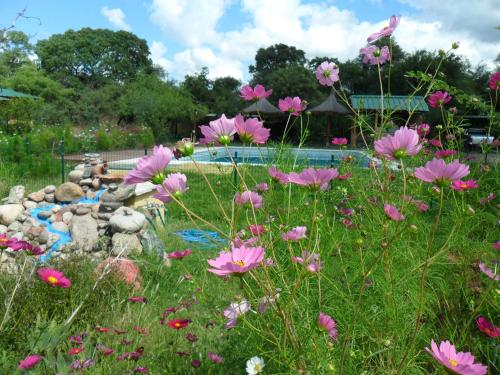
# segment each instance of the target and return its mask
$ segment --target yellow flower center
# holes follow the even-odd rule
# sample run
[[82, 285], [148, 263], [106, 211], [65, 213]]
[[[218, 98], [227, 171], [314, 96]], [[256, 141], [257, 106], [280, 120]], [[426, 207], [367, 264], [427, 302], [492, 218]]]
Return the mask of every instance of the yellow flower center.
[[241, 266], [239, 267], [243, 267], [245, 266], [245, 262], [242, 260], [238, 260], [240, 261], [235, 261], [232, 263]]
[[262, 368], [260, 364], [255, 364], [254, 370], [257, 372], [259, 372], [263, 369]]
[[461, 183], [460, 186], [460, 187], [465, 189], [466, 188], [469, 186], [465, 183]]
[[175, 323], [176, 328], [177, 327], [181, 327], [181, 324], [177, 322], [178, 323]]
[[53, 276], [49, 276], [47, 279], [47, 281], [51, 284], [55, 284], [59, 281], [58, 280], [57, 278]]
[[452, 359], [448, 359], [449, 363], [453, 366], [457, 366], [458, 364], [458, 362], [457, 361]]

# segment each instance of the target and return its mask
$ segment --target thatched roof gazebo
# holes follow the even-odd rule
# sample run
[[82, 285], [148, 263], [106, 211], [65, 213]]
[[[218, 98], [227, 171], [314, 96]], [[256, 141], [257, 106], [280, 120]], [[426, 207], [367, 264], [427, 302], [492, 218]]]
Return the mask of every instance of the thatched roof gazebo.
[[282, 112], [276, 107], [269, 102], [266, 98], [263, 98], [258, 101], [243, 109], [242, 112], [247, 113], [251, 113], [272, 114], [281, 114]]
[[[338, 102], [334, 93], [332, 92], [327, 99], [317, 106], [309, 110], [314, 114], [327, 114], [327, 143], [331, 140], [331, 135], [332, 119], [334, 114], [336, 113], [344, 115], [352, 113], [352, 112]], [[351, 145], [356, 138], [351, 135]]]

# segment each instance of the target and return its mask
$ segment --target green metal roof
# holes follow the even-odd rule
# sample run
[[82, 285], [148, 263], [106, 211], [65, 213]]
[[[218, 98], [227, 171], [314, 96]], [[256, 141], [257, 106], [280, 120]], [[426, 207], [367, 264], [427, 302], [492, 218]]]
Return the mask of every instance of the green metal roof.
[[6, 98], [8, 99], [16, 97], [27, 98], [31, 98], [33, 99], [38, 98], [38, 97], [23, 93], [11, 89], [5, 88], [0, 88], [0, 97], [2, 98]]
[[[392, 96], [384, 98], [384, 109], [389, 110], [409, 111], [428, 112], [429, 110], [427, 104], [422, 96]], [[377, 110], [381, 110], [381, 95], [352, 95], [350, 98], [351, 104], [354, 109]]]

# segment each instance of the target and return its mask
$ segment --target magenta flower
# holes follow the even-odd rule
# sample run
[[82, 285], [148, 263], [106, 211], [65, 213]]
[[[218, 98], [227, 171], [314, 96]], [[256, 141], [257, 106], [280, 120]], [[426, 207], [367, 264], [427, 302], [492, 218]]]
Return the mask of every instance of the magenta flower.
[[484, 205], [485, 204], [489, 202], [490, 202], [496, 198], [496, 195], [493, 193], [489, 193], [488, 196], [480, 199], [479, 202]]
[[430, 128], [429, 124], [425, 123], [421, 123], [423, 124], [418, 125], [416, 130], [419, 135], [421, 138], [425, 138], [430, 132]]
[[233, 328], [237, 323], [239, 316], [243, 315], [249, 311], [251, 307], [247, 300], [243, 300], [239, 302], [232, 302], [229, 308], [225, 309], [223, 313], [227, 320], [224, 326], [227, 329]]
[[411, 203], [413, 203], [419, 212], [425, 212], [429, 209], [429, 205], [426, 203], [420, 200], [415, 200]]
[[448, 341], [441, 342], [438, 349], [437, 345], [432, 339], [431, 346], [432, 350], [428, 348], [424, 349], [433, 356], [437, 361], [448, 369], [455, 373], [463, 375], [487, 375], [487, 366], [480, 364], [474, 364], [474, 356], [468, 352], [456, 352], [456, 348]]
[[494, 72], [490, 77], [488, 81], [488, 86], [489, 86], [491, 90], [499, 90], [500, 88], [500, 72]]
[[223, 359], [220, 355], [217, 354], [212, 352], [208, 352], [207, 355], [208, 359], [217, 364], [223, 363], [224, 360]]
[[450, 182], [456, 181], [469, 174], [469, 169], [468, 165], [462, 164], [457, 160], [454, 160], [447, 165], [444, 160], [434, 158], [434, 159], [426, 163], [424, 167], [415, 168], [415, 177], [423, 181], [445, 186]]
[[71, 281], [64, 276], [63, 272], [47, 267], [48, 268], [38, 268], [37, 272], [41, 280], [53, 287], [69, 288], [71, 285]]
[[283, 112], [288, 112], [290, 113], [294, 116], [299, 116], [301, 112], [305, 110], [306, 106], [298, 96], [291, 98], [292, 97], [287, 97], [283, 99], [279, 99], [279, 109]]
[[348, 142], [347, 138], [343, 138], [344, 137], [340, 138], [333, 138], [331, 142], [334, 145], [346, 145]]
[[486, 264], [484, 263], [479, 263], [479, 269], [488, 277], [496, 281], [500, 281], [500, 275], [497, 275], [495, 271], [486, 266]]
[[18, 367], [20, 369], [30, 369], [34, 367], [43, 360], [43, 357], [39, 355], [32, 355], [30, 354], [24, 359], [19, 362]]
[[263, 85], [258, 84], [253, 88], [248, 85], [243, 86], [240, 90], [240, 97], [247, 101], [257, 101], [261, 99], [269, 97], [272, 93], [272, 89], [266, 91]]
[[393, 160], [400, 159], [408, 155], [413, 156], [419, 153], [422, 146], [419, 142], [420, 140], [417, 132], [416, 131], [405, 126], [396, 131], [394, 135], [389, 135], [375, 141], [375, 149], [378, 154], [382, 155], [388, 159]]
[[200, 125], [200, 130], [204, 137], [200, 139], [200, 144], [217, 144], [228, 145], [233, 139], [236, 132], [234, 121], [236, 120], [226, 118], [224, 113], [219, 119], [209, 122], [209, 126], [205, 125]]
[[200, 360], [196, 359], [193, 359], [191, 362], [191, 366], [194, 368], [199, 368], [201, 365], [202, 364]]
[[324, 61], [317, 67], [316, 72], [316, 77], [321, 85], [328, 86], [333, 86], [335, 82], [339, 80], [339, 69], [336, 64], [332, 62]]
[[283, 185], [289, 183], [288, 175], [287, 174], [283, 172], [278, 170], [276, 167], [273, 166], [268, 169], [268, 172], [271, 178], [275, 181]]
[[192, 253], [192, 250], [190, 249], [185, 249], [187, 250], [179, 251], [172, 252], [168, 254], [167, 253], [167, 258], [172, 259], [182, 259], [188, 256]]
[[258, 183], [254, 188], [255, 191], [259, 193], [263, 193], [269, 190], [269, 187], [267, 183]]
[[173, 200], [173, 199], [178, 200], [181, 198], [182, 194], [186, 192], [189, 188], [187, 186], [187, 178], [184, 174], [178, 173], [172, 173], [165, 178], [162, 183], [156, 186], [157, 193], [152, 196], [166, 203], [167, 203]]
[[451, 184], [451, 188], [455, 190], [462, 191], [478, 188], [479, 186], [475, 180], [468, 180], [464, 181], [460, 180], [456, 180]]
[[241, 114], [238, 114], [234, 119], [234, 124], [236, 131], [239, 136], [240, 140], [244, 143], [252, 143], [261, 145], [266, 143], [270, 135], [270, 129], [264, 128], [262, 122], [255, 118], [249, 118], [245, 120]]
[[388, 45], [381, 48], [371, 45], [360, 49], [360, 54], [363, 55], [363, 63], [373, 65], [381, 65], [390, 60], [390, 53]]
[[152, 155], [143, 157], [137, 162], [136, 167], [127, 174], [124, 180], [126, 184], [133, 184], [151, 181], [155, 184], [160, 184], [164, 178], [164, 171], [167, 166], [174, 157], [172, 151], [162, 145], [154, 146]]
[[264, 226], [261, 224], [251, 224], [249, 227], [250, 232], [255, 236], [259, 236], [260, 234], [264, 233]]
[[500, 327], [497, 327], [493, 325], [493, 323], [488, 320], [484, 317], [483, 316], [479, 316], [476, 320], [476, 324], [479, 330], [484, 333], [490, 337], [495, 338], [500, 337]]
[[495, 250], [500, 250], [500, 241], [496, 241], [496, 242], [492, 244], [492, 248]]
[[278, 300], [280, 296], [281, 288], [276, 288], [275, 292], [271, 295], [260, 298], [259, 301], [258, 310], [260, 314], [264, 314], [268, 309], [270, 307]]
[[392, 220], [397, 221], [401, 221], [405, 219], [405, 218], [399, 211], [395, 206], [388, 204], [384, 204], [384, 211], [388, 217]]
[[148, 368], [144, 367], [138, 367], [134, 368], [133, 372], [136, 373], [147, 373], [149, 372]]
[[428, 97], [428, 104], [433, 108], [439, 108], [445, 104], [446, 104], [452, 100], [452, 96], [450, 96], [447, 92], [443, 91], [436, 91]]
[[142, 296], [132, 296], [134, 297], [129, 297], [127, 300], [130, 302], [140, 303], [147, 304], [147, 298]]
[[319, 272], [323, 267], [323, 263], [320, 260], [320, 255], [316, 253], [311, 253], [310, 255], [308, 251], [303, 251], [302, 253], [302, 257], [294, 256], [291, 257], [291, 261], [294, 263], [298, 263], [304, 265], [307, 271], [313, 273]]
[[288, 179], [291, 183], [303, 186], [309, 187], [313, 191], [319, 190], [324, 191], [328, 189], [330, 181], [338, 177], [339, 175], [338, 170], [334, 168], [322, 169], [315, 169], [311, 167], [306, 169], [299, 173], [292, 172], [288, 175]]
[[319, 314], [318, 320], [318, 324], [322, 330], [326, 331], [328, 333], [330, 340], [331, 338], [334, 342], [335, 341], [337, 337], [337, 333], [336, 324], [335, 320], [330, 316], [321, 312]]
[[432, 139], [428, 141], [430, 142], [429, 143], [434, 146], [440, 148], [442, 147], [442, 144], [440, 140], [438, 139]]
[[442, 159], [451, 156], [455, 155], [457, 152], [454, 150], [440, 150], [435, 152], [435, 156], [436, 158], [440, 158]]
[[299, 226], [292, 229], [292, 230], [285, 233], [282, 233], [281, 238], [285, 241], [289, 241], [298, 242], [302, 239], [303, 239], [307, 238], [306, 233], [307, 228], [304, 226]]
[[252, 207], [256, 209], [261, 208], [263, 204], [263, 198], [258, 193], [250, 191], [245, 191], [243, 192], [239, 192], [235, 194], [235, 203], [241, 206], [245, 206]]
[[372, 43], [378, 40], [383, 37], [387, 37], [392, 35], [392, 34], [399, 24], [400, 20], [399, 16], [392, 15], [389, 21], [389, 26], [386, 26], [378, 32], [371, 34], [367, 39], [368, 43]]
[[214, 268], [208, 269], [208, 271], [220, 276], [224, 276], [232, 274], [243, 274], [259, 266], [264, 258], [264, 254], [265, 252], [263, 247], [247, 247], [243, 245], [239, 247], [232, 247], [231, 251], [221, 252], [217, 258], [208, 260], [209, 265]]

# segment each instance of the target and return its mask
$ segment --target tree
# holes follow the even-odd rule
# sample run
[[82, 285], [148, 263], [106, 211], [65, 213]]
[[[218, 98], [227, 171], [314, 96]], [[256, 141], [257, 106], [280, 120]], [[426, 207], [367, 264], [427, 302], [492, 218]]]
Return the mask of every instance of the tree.
[[105, 29], [98, 29], [84, 28], [77, 31], [69, 30], [62, 34], [56, 34], [45, 40], [40, 40], [37, 44], [35, 50], [39, 58], [41, 67], [47, 72], [66, 85], [75, 87], [79, 83], [94, 88], [100, 87], [111, 81], [117, 83], [132, 79], [139, 73], [152, 73], [154, 69], [150, 57], [150, 52], [146, 41], [127, 31], [113, 31]]
[[307, 61], [305, 57], [305, 52], [295, 47], [282, 44], [276, 44], [266, 48], [260, 48], [257, 52], [255, 58], [255, 65], [249, 65], [249, 71], [251, 74], [258, 75], [269, 73], [276, 69], [283, 68], [290, 66], [304, 66]]

